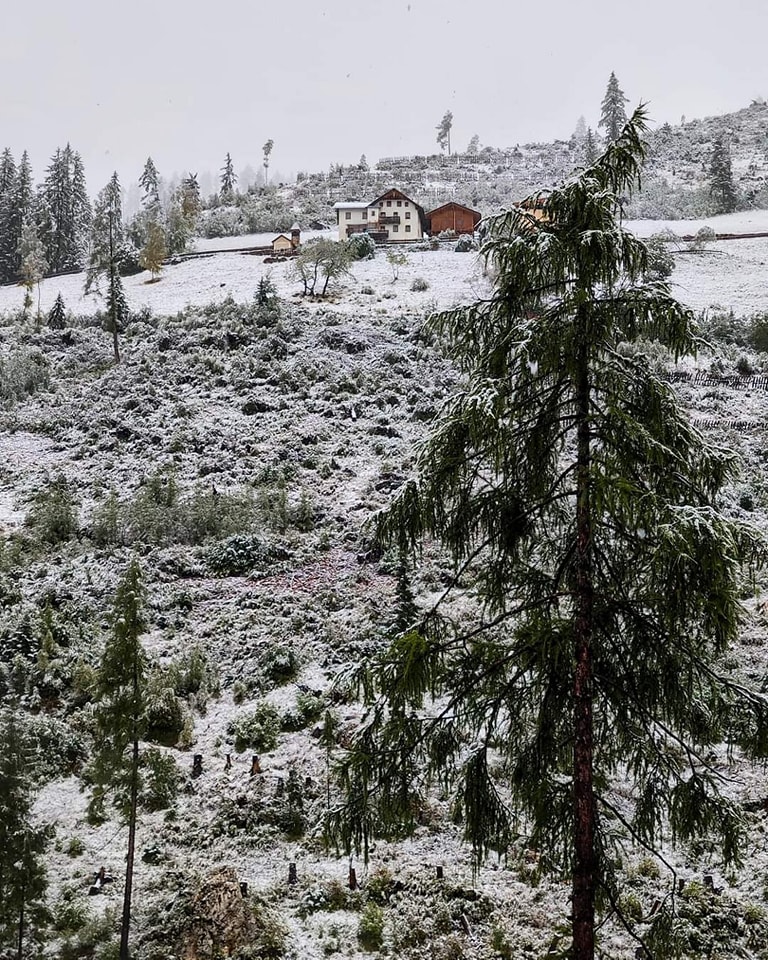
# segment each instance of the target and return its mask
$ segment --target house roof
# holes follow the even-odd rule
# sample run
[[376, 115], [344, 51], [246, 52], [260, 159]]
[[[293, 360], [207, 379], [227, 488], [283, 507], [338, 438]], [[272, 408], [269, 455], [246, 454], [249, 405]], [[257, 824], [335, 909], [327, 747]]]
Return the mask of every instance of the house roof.
[[479, 212], [457, 202], [451, 201], [436, 208], [430, 211], [428, 215], [430, 217], [437, 213], [453, 208], [468, 212], [478, 221], [483, 218]]
[[366, 209], [372, 205], [366, 202], [354, 201], [346, 201], [344, 202], [338, 202], [334, 203], [333, 208], [336, 209]]
[[403, 200], [411, 203], [418, 213], [422, 229], [425, 233], [428, 229], [427, 216], [423, 208], [400, 190], [393, 188], [383, 194], [367, 206], [373, 207], [386, 200]]
[[280, 234], [271, 241], [272, 245], [274, 245], [277, 241], [282, 239], [285, 240], [290, 243], [291, 242], [290, 238], [286, 235], [284, 234]]

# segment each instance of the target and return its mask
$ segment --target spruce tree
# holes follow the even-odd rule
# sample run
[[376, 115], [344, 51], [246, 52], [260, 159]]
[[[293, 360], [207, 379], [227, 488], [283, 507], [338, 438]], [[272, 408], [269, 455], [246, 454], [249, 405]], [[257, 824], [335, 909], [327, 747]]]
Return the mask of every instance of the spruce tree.
[[139, 179], [139, 184], [143, 191], [142, 204], [145, 210], [157, 213], [160, 207], [160, 179], [158, 171], [151, 157], [148, 157], [141, 175]]
[[234, 202], [235, 195], [234, 191], [237, 177], [234, 171], [232, 159], [229, 152], [226, 155], [224, 166], [221, 171], [220, 182], [221, 185], [220, 196], [222, 204], [229, 204]]
[[270, 158], [274, 145], [274, 139], [268, 139], [263, 146], [263, 160], [265, 183], [265, 187], [267, 187], [269, 182], [268, 171], [269, 170]]
[[82, 161], [68, 143], [64, 149], [57, 149], [46, 172], [44, 180], [38, 192], [39, 216], [39, 233], [45, 248], [46, 258], [53, 272], [80, 268], [84, 265], [91, 213], [86, 189]]
[[48, 268], [48, 263], [45, 256], [45, 250], [42, 242], [38, 236], [35, 224], [30, 221], [24, 224], [19, 248], [20, 262], [20, 271], [25, 288], [24, 311], [28, 310], [32, 303], [32, 292], [36, 284], [38, 289], [38, 304], [37, 317], [40, 318], [40, 284]]
[[588, 165], [592, 164], [597, 158], [599, 152], [595, 137], [591, 128], [587, 128], [587, 129], [584, 141], [584, 162]]
[[35, 747], [24, 735], [17, 716], [12, 708], [0, 712], [0, 851], [0, 947], [12, 948], [18, 960], [31, 955], [27, 943], [29, 930], [43, 921], [43, 899], [48, 885], [42, 856], [47, 845], [46, 831], [32, 824], [31, 760]]
[[[690, 423], [671, 385], [659, 377], [641, 345], [655, 339], [675, 358], [694, 352], [698, 339], [693, 314], [674, 300], [664, 282], [647, 280], [648, 248], [620, 225], [621, 199], [639, 180], [646, 117], [641, 109], [596, 163], [547, 195], [547, 218], [535, 220], [523, 205], [493, 219], [483, 252], [498, 276], [491, 298], [432, 317], [428, 330], [443, 340], [465, 378], [462, 390], [447, 402], [419, 454], [418, 471], [374, 524], [378, 541], [415, 550], [425, 538], [441, 540], [456, 567], [444, 597], [360, 675], [371, 706], [342, 770], [344, 803], [330, 823], [347, 848], [366, 848], [371, 832], [395, 837], [414, 824], [423, 791], [435, 779], [452, 789], [465, 834], [479, 858], [488, 851], [508, 852], [516, 836], [539, 852], [541, 866], [570, 879], [572, 960], [594, 960], [597, 908], [619, 909], [617, 870], [625, 845], [659, 850], [662, 843], [700, 838], [719, 842], [726, 862], [736, 857], [741, 813], [719, 790], [720, 776], [708, 759], [713, 745], [725, 741], [756, 757], [768, 753], [768, 701], [729, 672], [722, 658], [737, 635], [741, 565], [763, 547], [754, 533], [718, 510], [719, 493], [735, 474], [734, 456], [708, 443]], [[651, 923], [650, 956], [671, 956], [663, 939], [671, 924], [666, 902]], [[634, 783], [633, 795], [617, 806], [609, 787], [616, 776]]]
[[449, 109], [444, 115], [436, 128], [437, 132], [437, 142], [442, 150], [447, 150], [448, 155], [451, 155], [450, 137], [453, 121], [453, 114]]
[[116, 259], [119, 266], [125, 254], [125, 239], [122, 212], [122, 192], [116, 171], [108, 183], [99, 193], [95, 204], [90, 233], [90, 248], [85, 280], [85, 294], [94, 287], [98, 290], [100, 276], [109, 277], [112, 263]]
[[729, 213], [734, 211], [736, 207], [736, 190], [733, 179], [730, 146], [727, 139], [721, 135], [716, 138], [713, 143], [709, 163], [710, 193], [716, 204], [715, 213]]
[[120, 960], [128, 960], [138, 799], [140, 790], [139, 749], [145, 726], [146, 657], [139, 638], [145, 629], [143, 614], [145, 598], [141, 571], [138, 561], [132, 560], [120, 581], [115, 594], [112, 635], [107, 640], [98, 672], [98, 702], [95, 715], [96, 725], [95, 755], [91, 770], [93, 787], [90, 809], [94, 816], [103, 816], [105, 797], [111, 795], [128, 828], [128, 846], [121, 926]]
[[187, 223], [190, 234], [194, 233], [202, 207], [199, 183], [198, 184], [197, 174], [191, 173], [181, 181], [181, 197], [182, 213]]
[[627, 120], [624, 104], [629, 102], [620, 88], [614, 71], [610, 76], [605, 95], [601, 105], [601, 117], [598, 126], [605, 129], [606, 137], [609, 142], [615, 141], [619, 136]]
[[59, 292], [50, 311], [48, 312], [47, 322], [50, 329], [64, 329], [66, 326], [66, 307], [61, 292]]
[[13, 192], [16, 181], [16, 165], [10, 149], [6, 148], [0, 157], [0, 282], [6, 282], [12, 280], [15, 275], [16, 252], [19, 238], [12, 235], [13, 200]]

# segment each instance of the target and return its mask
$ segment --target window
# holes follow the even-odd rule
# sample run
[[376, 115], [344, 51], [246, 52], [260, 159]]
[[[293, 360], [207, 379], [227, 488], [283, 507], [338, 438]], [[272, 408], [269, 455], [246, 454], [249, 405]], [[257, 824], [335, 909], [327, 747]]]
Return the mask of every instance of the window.
[[346, 211], [345, 216], [347, 220], [351, 220], [351, 215], [352, 217], [351, 211]]
[[396, 203], [397, 206], [400, 207], [402, 206], [402, 202], [401, 200], [397, 200]]
[[404, 205], [406, 208], [409, 207], [409, 203], [408, 201], [404, 201]]
[[411, 226], [412, 225], [408, 224], [406, 225], [405, 226], [405, 232], [410, 232], [411, 230]]
[[396, 224], [392, 226], [392, 231], [394, 232], [398, 232], [399, 230], [399, 226]]
[[391, 200], [387, 200], [386, 202], [388, 207], [390, 207], [392, 206], [392, 202]]
[[405, 214], [405, 218], [406, 220], [411, 218], [411, 214], [408, 210]]
[[367, 220], [368, 216], [368, 214], [367, 210], [363, 210], [362, 213], [362, 218], [363, 220]]

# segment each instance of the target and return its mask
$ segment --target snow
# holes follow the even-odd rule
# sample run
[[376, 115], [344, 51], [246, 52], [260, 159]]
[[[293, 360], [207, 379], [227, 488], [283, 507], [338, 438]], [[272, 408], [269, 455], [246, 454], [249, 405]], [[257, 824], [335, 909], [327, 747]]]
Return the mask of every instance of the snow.
[[663, 231], [669, 230], [679, 236], [696, 234], [702, 227], [710, 227], [717, 233], [723, 234], [730, 233], [751, 233], [768, 232], [768, 210], [747, 210], [695, 220], [643, 220], [625, 221], [624, 226], [641, 237], [646, 238]]

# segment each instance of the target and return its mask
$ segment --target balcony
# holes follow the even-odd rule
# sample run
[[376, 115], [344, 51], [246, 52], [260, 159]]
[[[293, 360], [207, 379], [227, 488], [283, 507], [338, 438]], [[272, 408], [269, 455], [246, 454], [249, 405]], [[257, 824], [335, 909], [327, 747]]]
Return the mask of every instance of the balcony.
[[379, 223], [384, 225], [391, 224], [400, 224], [401, 220], [400, 216], [397, 214], [393, 215], [383, 215], [379, 216], [378, 221]]

